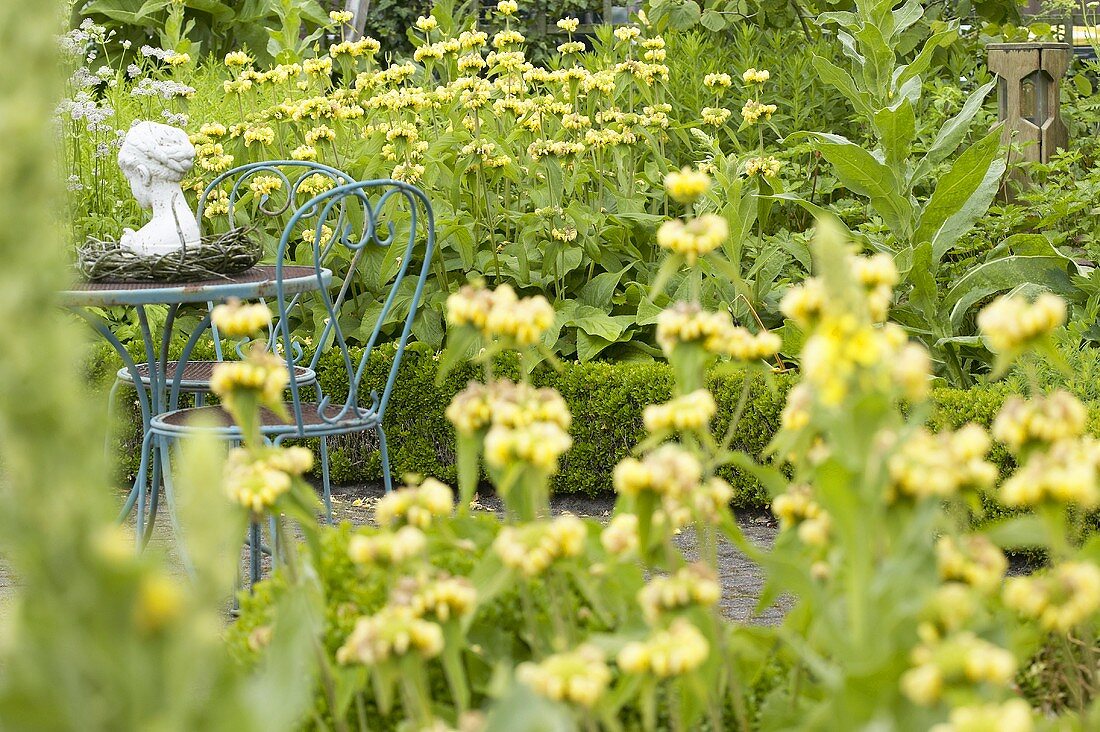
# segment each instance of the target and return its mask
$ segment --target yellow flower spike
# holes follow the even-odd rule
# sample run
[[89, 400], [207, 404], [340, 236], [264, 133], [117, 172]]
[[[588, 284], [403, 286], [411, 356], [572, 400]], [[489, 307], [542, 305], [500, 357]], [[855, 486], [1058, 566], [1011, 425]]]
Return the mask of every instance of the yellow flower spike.
[[657, 631], [645, 641], [628, 643], [618, 654], [616, 661], [621, 670], [627, 673], [639, 675], [651, 673], [660, 679], [686, 674], [695, 670], [705, 662], [710, 652], [709, 643], [699, 630], [684, 618], [676, 618], [666, 630]]
[[723, 89], [732, 87], [732, 77], [726, 73], [714, 73], [705, 75], [703, 82], [707, 88], [716, 89]]
[[557, 21], [556, 26], [560, 29], [568, 33], [575, 33], [579, 27], [579, 19], [575, 18], [563, 18]]
[[608, 553], [620, 557], [627, 557], [635, 553], [639, 547], [638, 526], [638, 517], [631, 513], [622, 513], [614, 516], [602, 532], [600, 538], [601, 544]]
[[926, 398], [931, 388], [932, 368], [931, 358], [927, 350], [922, 345], [915, 343], [908, 343], [900, 350], [893, 361], [892, 372], [893, 379], [900, 389], [904, 398], [911, 402], [919, 402]]
[[742, 78], [746, 83], [760, 85], [766, 83], [770, 78], [770, 72], [764, 69], [758, 70], [754, 68], [750, 68], [743, 73]]
[[1010, 353], [1023, 349], [1035, 341], [1048, 335], [1066, 322], [1066, 304], [1060, 297], [1044, 292], [1032, 304], [1018, 296], [1000, 296], [979, 312], [977, 323], [982, 334], [995, 352]]
[[271, 324], [271, 314], [267, 306], [259, 303], [248, 304], [235, 300], [215, 306], [211, 315], [212, 322], [222, 336], [233, 339], [258, 335], [265, 331]]
[[1063, 390], [1058, 390], [1027, 400], [1017, 396], [1008, 397], [993, 423], [993, 435], [1016, 454], [1025, 448], [1045, 444], [1049, 445], [1064, 439], [1080, 437], [1084, 434], [1087, 420], [1087, 410], [1075, 396]]
[[938, 540], [936, 546], [937, 564], [942, 579], [962, 582], [986, 594], [996, 591], [1000, 586], [1008, 565], [1007, 560], [1002, 552], [985, 537], [980, 535], [965, 536], [957, 541], [950, 537], [943, 537]]
[[902, 693], [915, 704], [922, 706], [932, 706], [938, 701], [942, 692], [943, 684], [942, 672], [933, 664], [924, 664], [905, 672], [902, 676], [900, 682]]
[[1002, 484], [999, 497], [1006, 505], [1015, 507], [1034, 506], [1044, 502], [1075, 504], [1088, 510], [1100, 504], [1100, 443], [1090, 436], [1073, 439], [1063, 439], [1053, 444], [1047, 451], [1033, 455], [1028, 459], [1024, 466]]
[[449, 487], [430, 477], [418, 486], [407, 486], [391, 492], [378, 501], [375, 508], [375, 520], [379, 525], [386, 526], [406, 524], [415, 525], [425, 530], [438, 518], [449, 516], [453, 508], [453, 493]]
[[501, 0], [496, 7], [501, 14], [506, 17], [513, 17], [518, 11], [518, 3], [514, 0]]
[[[665, 221], [657, 231], [657, 242], [659, 246], [684, 256], [690, 266], [694, 264], [697, 259], [717, 249], [729, 236], [728, 225], [723, 217], [713, 214], [706, 214], [689, 220], [686, 224], [677, 219]], [[669, 189], [675, 199], [688, 203], [695, 200], [698, 196], [684, 198], [686, 187], [678, 186], [679, 193], [672, 193], [672, 188]], [[710, 181], [704, 176], [708, 186]], [[706, 192], [704, 187], [699, 194]]]
[[158, 632], [181, 616], [184, 595], [177, 582], [160, 572], [143, 577], [139, 586], [133, 614], [134, 624], [143, 632], [149, 634]]
[[674, 171], [667, 174], [664, 179], [664, 186], [669, 196], [680, 203], [689, 204], [697, 200], [709, 190], [711, 183], [709, 176], [699, 170], [686, 166], [679, 171]]
[[1065, 562], [1044, 573], [1025, 577], [1013, 577], [1006, 582], [1003, 596], [1006, 606], [1023, 616], [1037, 620], [1042, 628], [1049, 631], [1065, 634], [1093, 617], [1100, 609], [1100, 568], [1089, 562]]
[[957, 707], [950, 712], [948, 723], [937, 725], [931, 728], [931, 732], [985, 732], [993, 730], [997, 732], [1031, 732], [1034, 728], [1033, 716], [1030, 705], [1024, 699], [1012, 699], [1003, 703], [994, 703]]
[[710, 607], [717, 603], [721, 595], [721, 588], [712, 570], [704, 564], [694, 564], [683, 568], [671, 575], [652, 578], [638, 593], [638, 602], [648, 623], [654, 626], [667, 611], [680, 610], [692, 605]]
[[516, 678], [539, 695], [556, 702], [566, 702], [585, 708], [592, 708], [605, 693], [612, 677], [601, 650], [594, 646], [585, 644], [572, 651], [552, 655], [539, 662], [525, 662], [516, 668]]
[[427, 537], [421, 530], [413, 526], [404, 526], [394, 531], [370, 535], [356, 534], [348, 542], [348, 556], [356, 564], [398, 565], [423, 555], [427, 547]]
[[620, 43], [624, 43], [632, 41], [640, 37], [641, 33], [640, 29], [634, 26], [623, 25], [616, 28], [614, 32], [614, 36]]
[[250, 126], [245, 131], [243, 136], [246, 147], [250, 147], [254, 143], [259, 143], [263, 145], [269, 145], [275, 142], [275, 133], [274, 129], [268, 126]]
[[742, 117], [745, 123], [749, 125], [754, 125], [761, 119], [770, 120], [772, 116], [777, 110], [777, 106], [773, 104], [764, 104], [754, 100], [750, 100], [746, 102], [741, 111]]
[[354, 18], [354, 14], [349, 11], [331, 11], [328, 16], [332, 22], [337, 25], [345, 25], [350, 23]]
[[224, 58], [224, 65], [230, 68], [242, 68], [253, 63], [253, 59], [246, 53], [242, 51], [235, 51], [227, 54]]
[[646, 407], [643, 414], [643, 421], [647, 430], [652, 433], [664, 430], [679, 430], [686, 431], [706, 429], [716, 412], [716, 405], [710, 393], [703, 388], [694, 392], [674, 399], [662, 405], [651, 404]]
[[443, 630], [438, 624], [416, 617], [411, 608], [399, 606], [387, 606], [372, 616], [359, 618], [353, 631], [336, 653], [337, 662], [343, 664], [359, 663], [370, 666], [386, 662], [392, 658], [414, 653], [425, 659], [435, 658], [442, 652], [444, 645]]

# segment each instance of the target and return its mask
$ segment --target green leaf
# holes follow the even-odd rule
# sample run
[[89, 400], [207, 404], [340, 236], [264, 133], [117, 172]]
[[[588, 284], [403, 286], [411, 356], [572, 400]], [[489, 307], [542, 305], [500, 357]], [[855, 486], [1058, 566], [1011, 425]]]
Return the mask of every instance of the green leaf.
[[611, 316], [598, 308], [587, 305], [578, 305], [570, 319], [564, 324], [574, 326], [587, 334], [615, 341], [623, 333], [624, 329], [633, 323], [633, 316]]
[[903, 236], [912, 228], [912, 204], [902, 194], [892, 171], [868, 151], [844, 137], [829, 133], [810, 133], [823, 157], [832, 165], [840, 182], [852, 192], [869, 198], [871, 206], [891, 229]]
[[914, 238], [916, 242], [933, 241], [933, 261], [938, 262], [960, 236], [967, 231], [988, 208], [998, 188], [1005, 169], [1004, 159], [999, 155], [1001, 128], [998, 126], [959, 156], [950, 169], [939, 181], [920, 218]]
[[582, 363], [590, 361], [598, 355], [604, 349], [616, 342], [614, 339], [606, 339], [599, 336], [590, 335], [583, 331], [577, 331], [577, 354], [578, 358]]
[[701, 9], [698, 3], [693, 0], [688, 0], [685, 2], [681, 3], [670, 9], [667, 16], [671, 27], [675, 30], [686, 30], [690, 28], [700, 21], [701, 15]]
[[984, 529], [982, 533], [1000, 548], [1013, 549], [1030, 548], [1045, 546], [1048, 539], [1048, 533], [1045, 525], [1041, 518], [1035, 515], [1022, 515], [998, 522]]
[[864, 84], [875, 95], [880, 98], [885, 91], [894, 67], [895, 56], [893, 51], [887, 43], [878, 26], [870, 22], [865, 22], [853, 34], [859, 43], [865, 59], [862, 69]]
[[629, 266], [615, 272], [604, 272], [586, 282], [579, 292], [579, 299], [583, 304], [606, 310], [610, 305], [614, 292], [622, 277], [628, 271]]
[[945, 310], [950, 309], [950, 324], [956, 329], [961, 325], [969, 309], [981, 300], [1002, 291], [1011, 289], [1023, 283], [1033, 283], [1042, 285], [1059, 294], [1071, 295], [1075, 289], [1070, 276], [1077, 269], [1073, 262], [1063, 257], [1039, 256], [1010, 256], [980, 265], [971, 270], [948, 291], [944, 303]]
[[915, 247], [912, 251], [913, 260], [908, 274], [913, 286], [909, 299], [913, 307], [923, 315], [925, 324], [931, 324], [936, 320], [937, 314], [936, 302], [937, 298], [937, 292], [936, 281], [933, 273], [932, 254], [932, 248], [930, 243], [924, 242]]
[[987, 96], [996, 84], [995, 80], [980, 87], [969, 96], [959, 113], [950, 119], [940, 130], [918, 167], [922, 172], [913, 174], [913, 181], [917, 180], [930, 169], [932, 165], [944, 159], [956, 149], [970, 128], [973, 118], [981, 108]]
[[895, 106], [882, 109], [874, 114], [873, 122], [881, 142], [887, 165], [897, 170], [901, 168], [910, 155], [910, 147], [916, 134], [916, 120], [912, 103], [904, 98]]
[[1078, 73], [1072, 76], [1072, 81], [1078, 94], [1084, 97], [1092, 96], [1093, 91], [1093, 86], [1091, 81], [1086, 74]]
[[899, 8], [892, 11], [893, 29], [890, 37], [896, 37], [914, 24], [924, 16], [924, 9], [920, 0], [907, 0], [907, 2]]
[[702, 26], [713, 32], [718, 32], [722, 30], [727, 26], [727, 22], [722, 14], [713, 9], [706, 9], [702, 14], [699, 21]]
[[859, 88], [850, 74], [823, 57], [813, 55], [812, 62], [814, 69], [821, 80], [831, 85], [843, 94], [858, 112], [869, 117], [873, 114], [869, 96], [866, 91]]
[[894, 73], [894, 88], [899, 88], [912, 79], [917, 78], [927, 70], [933, 58], [934, 53], [939, 47], [947, 45], [955, 41], [958, 35], [956, 26], [954, 22], [948, 27], [935, 33], [927, 39], [922, 49], [909, 65], [898, 67]]
[[440, 358], [436, 379], [437, 385], [441, 384], [449, 372], [460, 362], [464, 361], [472, 356], [480, 340], [478, 334], [474, 328], [467, 326], [448, 329], [445, 348]]
[[504, 695], [496, 701], [484, 727], [485, 732], [573, 732], [576, 728], [571, 714], [564, 705], [555, 703], [535, 694], [524, 684], [514, 683]]
[[804, 199], [793, 193], [780, 193], [769, 196], [777, 200], [782, 200], [792, 202], [799, 206], [818, 219], [827, 217], [833, 220], [835, 226], [837, 226], [848, 240], [857, 240], [858, 238], [845, 224], [834, 216], [832, 212], [825, 208]]
[[129, 25], [143, 26], [149, 22], [152, 14], [161, 11], [169, 4], [169, 0], [149, 0], [136, 10], [132, 9], [133, 3], [122, 3], [117, 0], [96, 0], [83, 8], [81, 14], [85, 16], [92, 14], [99, 14], [117, 22]]
[[192, 9], [210, 14], [215, 21], [225, 21], [233, 18], [235, 14], [234, 10], [226, 4], [218, 0], [187, 0], [186, 5]]

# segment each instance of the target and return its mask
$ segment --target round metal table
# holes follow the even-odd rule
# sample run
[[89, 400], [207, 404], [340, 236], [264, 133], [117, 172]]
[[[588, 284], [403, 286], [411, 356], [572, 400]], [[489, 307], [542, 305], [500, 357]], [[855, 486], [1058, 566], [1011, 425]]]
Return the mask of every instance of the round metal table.
[[[130, 374], [137, 393], [143, 426], [141, 435], [147, 435], [152, 417], [177, 408], [184, 367], [199, 339], [210, 327], [210, 309], [191, 334], [175, 367], [171, 384], [168, 375], [169, 353], [176, 316], [182, 306], [194, 304], [212, 304], [236, 298], [244, 300], [276, 297], [280, 290], [284, 296], [327, 288], [332, 282], [332, 271], [306, 266], [284, 265], [278, 280], [276, 266], [257, 266], [237, 275], [201, 281], [177, 283], [81, 283], [61, 293], [62, 304], [84, 318], [117, 352]], [[136, 309], [147, 369], [142, 370], [104, 320], [86, 309], [128, 305]], [[145, 488], [136, 481], [118, 518], [123, 521], [137, 503], [139, 512], [137, 537], [139, 545], [149, 534], [143, 530]], [[142, 454], [142, 461], [152, 459], [152, 490], [150, 516], [155, 516], [156, 497], [160, 487], [162, 466], [158, 451], [154, 448], [151, 455]], [[154, 338], [146, 310], [150, 305], [167, 306], [167, 314], [161, 339]]]

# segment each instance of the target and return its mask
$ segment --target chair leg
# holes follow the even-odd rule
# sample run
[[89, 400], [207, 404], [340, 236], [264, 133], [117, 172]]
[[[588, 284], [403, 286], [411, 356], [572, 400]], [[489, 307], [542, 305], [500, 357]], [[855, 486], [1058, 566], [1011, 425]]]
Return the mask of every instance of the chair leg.
[[386, 436], [382, 426], [378, 425], [375, 430], [379, 440], [384, 485], [386, 494], [392, 492], [392, 481], [390, 464]]
[[109, 464], [113, 464], [112, 455], [112, 437], [114, 432], [115, 422], [115, 404], [119, 390], [123, 382], [116, 377], [110, 390], [108, 395], [107, 410], [107, 427], [104, 439], [104, 453]]
[[248, 540], [250, 567], [250, 584], [249, 589], [250, 593], [254, 591], [254, 585], [260, 581], [262, 570], [262, 537], [260, 523], [253, 519], [250, 523]]
[[147, 432], [143, 438], [138, 473], [130, 497], [119, 518], [120, 523], [125, 519], [132, 502], [136, 501], [135, 544], [138, 550], [142, 549], [145, 530], [145, 510], [146, 494], [148, 487], [148, 475], [150, 455], [150, 444], [152, 437], [152, 432]]
[[156, 439], [156, 446], [161, 457], [165, 498], [175, 544], [186, 572], [191, 576], [195, 576], [195, 570], [187, 548], [187, 544], [179, 517], [175, 500], [174, 487], [171, 471], [170, 459], [171, 447], [170, 438], [159, 435]]
[[158, 510], [159, 498], [162, 482], [167, 486], [165, 479], [168, 467], [167, 449], [163, 452], [158, 451], [158, 445], [163, 438], [154, 436], [151, 443], [152, 479], [150, 485], [148, 520], [145, 527], [142, 546], [146, 546], [151, 538], [154, 530]]
[[327, 443], [327, 437], [323, 436], [320, 439], [320, 449], [323, 489], [323, 493], [322, 497], [326, 513], [326, 518], [329, 525], [333, 525], [333, 514], [331, 494], [330, 464]]

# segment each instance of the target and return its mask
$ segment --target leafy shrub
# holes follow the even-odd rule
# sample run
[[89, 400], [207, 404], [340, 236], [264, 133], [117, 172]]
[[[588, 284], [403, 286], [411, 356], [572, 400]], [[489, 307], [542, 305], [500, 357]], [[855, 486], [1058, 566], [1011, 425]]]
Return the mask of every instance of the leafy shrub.
[[[560, 372], [547, 367], [535, 370], [533, 384], [559, 390], [574, 416], [571, 432], [574, 443], [552, 483], [554, 493], [606, 494], [610, 489], [612, 469], [643, 437], [642, 411], [647, 404], [666, 401], [672, 393], [673, 375], [668, 364], [652, 362], [592, 363], [564, 363]], [[476, 373], [474, 365], [460, 365], [439, 384], [439, 354], [414, 343], [406, 352], [388, 409], [385, 425], [394, 475], [415, 474], [456, 482], [454, 430], [443, 414], [448, 403]], [[752, 377], [744, 418], [738, 423], [732, 444], [755, 456], [762, 456], [777, 430], [786, 395], [798, 379], [794, 373]], [[931, 391], [928, 424], [934, 429], [957, 428], [969, 422], [990, 426], [1007, 395], [1019, 390], [1002, 383], [959, 389], [941, 387]], [[381, 480], [381, 465], [373, 433], [341, 437], [330, 444], [332, 476], [337, 484], [359, 484]], [[706, 381], [719, 407], [714, 426], [721, 431], [727, 427], [744, 383], [743, 372], [716, 368]], [[730, 466], [719, 473], [737, 489], [734, 507], [759, 511], [770, 503], [770, 497], [759, 481]], [[118, 427], [115, 443], [123, 474], [136, 471], [137, 412], [132, 407]], [[110, 347], [98, 345], [86, 362], [85, 372], [105, 389], [120, 364]], [[347, 388], [344, 368], [331, 355], [321, 359], [319, 372], [324, 392], [342, 400]], [[393, 359], [384, 347], [369, 360], [360, 395], [364, 398], [383, 384]], [[1090, 404], [1089, 432], [1100, 436], [1100, 408], [1094, 404], [1092, 372], [1083, 372], [1067, 386]], [[995, 447], [990, 457], [1004, 474], [1016, 464], [1002, 447]], [[497, 366], [503, 376], [516, 376], [517, 364], [506, 359]], [[1047, 384], [1065, 387], [1065, 382], [1050, 372]], [[992, 517], [1005, 513], [991, 502], [985, 507]]]

